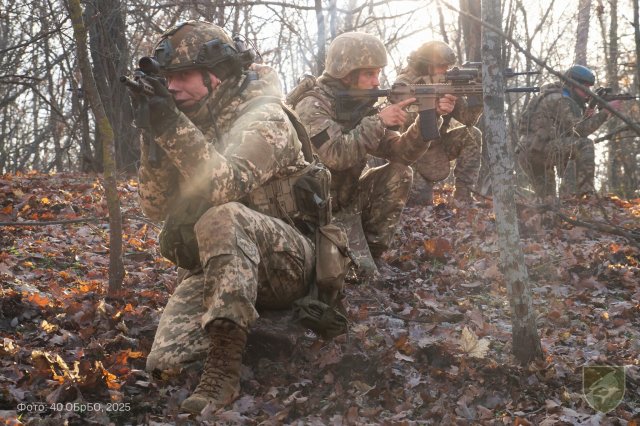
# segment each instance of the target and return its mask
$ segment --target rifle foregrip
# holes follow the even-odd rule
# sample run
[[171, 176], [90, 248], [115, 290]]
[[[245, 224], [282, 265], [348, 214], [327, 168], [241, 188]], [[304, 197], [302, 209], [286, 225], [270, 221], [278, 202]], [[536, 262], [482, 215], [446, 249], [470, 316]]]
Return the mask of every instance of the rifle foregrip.
[[419, 119], [420, 129], [423, 140], [432, 140], [440, 138], [439, 128], [437, 122], [437, 116], [435, 108], [434, 109], [430, 109], [419, 112]]

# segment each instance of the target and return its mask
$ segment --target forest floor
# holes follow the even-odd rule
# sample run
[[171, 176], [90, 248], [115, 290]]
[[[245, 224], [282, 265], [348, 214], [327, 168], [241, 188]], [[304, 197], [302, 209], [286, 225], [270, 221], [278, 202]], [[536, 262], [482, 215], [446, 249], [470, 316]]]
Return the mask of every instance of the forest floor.
[[[490, 201], [463, 208], [453, 206], [449, 187], [436, 192], [436, 207], [407, 207], [381, 279], [366, 283], [348, 282], [345, 303], [351, 324], [350, 333], [327, 342], [293, 324], [288, 338], [252, 338], [244, 359], [241, 397], [224, 411], [191, 418], [178, 412], [179, 405], [199, 380], [196, 371], [155, 377], [143, 370], [162, 309], [175, 286], [176, 270], [157, 253], [157, 227], [143, 217], [137, 204], [137, 181], [122, 179], [119, 188], [123, 210], [126, 278], [119, 297], [108, 297], [108, 221], [102, 220], [42, 226], [0, 225], [0, 416], [7, 424], [52, 425], [162, 424], [333, 425], [383, 424], [388, 425], [439, 424], [479, 425], [636, 425], [640, 424], [640, 201], [608, 197], [566, 200], [562, 209], [567, 218], [588, 223], [575, 226], [563, 220], [544, 225], [543, 216], [532, 207], [519, 207], [521, 240], [544, 358], [521, 367], [512, 356], [511, 313], [506, 285], [498, 267], [499, 254], [495, 220]], [[0, 175], [0, 222], [55, 221], [106, 217], [107, 211], [103, 187], [94, 175], [51, 174]], [[607, 415], [593, 409], [591, 405], [609, 408]], [[604, 223], [619, 236], [603, 231]]]

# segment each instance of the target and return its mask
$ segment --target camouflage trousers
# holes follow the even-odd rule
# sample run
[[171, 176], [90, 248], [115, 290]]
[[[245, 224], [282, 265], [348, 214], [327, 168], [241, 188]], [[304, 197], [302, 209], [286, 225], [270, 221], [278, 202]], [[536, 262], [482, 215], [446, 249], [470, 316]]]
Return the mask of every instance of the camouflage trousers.
[[306, 295], [312, 279], [314, 260], [314, 248], [312, 242], [296, 229], [281, 220], [257, 212], [239, 203], [233, 202], [210, 208], [195, 225], [202, 270], [180, 274], [182, 279], [169, 300], [161, 316], [146, 366], [148, 371], [178, 368], [206, 356], [209, 340], [204, 328], [215, 319], [226, 318], [246, 329], [259, 317], [257, 309], [281, 309], [290, 307], [294, 301]]
[[448, 131], [437, 140], [432, 141], [430, 147], [421, 158], [416, 161], [414, 168], [419, 175], [430, 184], [446, 179], [450, 173], [450, 162], [455, 160], [453, 175], [456, 189], [462, 190], [468, 193], [475, 185], [480, 168], [481, 156], [481, 132], [477, 127], [465, 126], [459, 126]]
[[403, 164], [393, 162], [367, 169], [359, 178], [357, 196], [353, 202], [338, 212], [334, 212], [334, 219], [336, 223], [344, 228], [349, 236], [349, 244], [355, 255], [361, 263], [372, 262], [371, 256], [376, 259], [388, 248], [394, 235], [411, 187], [413, 173], [410, 167]]
[[520, 150], [518, 154], [518, 162], [532, 186], [537, 196], [542, 197], [556, 196], [556, 177], [563, 178], [570, 158], [575, 160], [576, 166], [577, 193], [580, 194], [594, 191], [595, 167], [595, 149], [593, 141], [588, 138], [560, 138], [547, 141], [544, 145], [523, 137], [520, 142]]

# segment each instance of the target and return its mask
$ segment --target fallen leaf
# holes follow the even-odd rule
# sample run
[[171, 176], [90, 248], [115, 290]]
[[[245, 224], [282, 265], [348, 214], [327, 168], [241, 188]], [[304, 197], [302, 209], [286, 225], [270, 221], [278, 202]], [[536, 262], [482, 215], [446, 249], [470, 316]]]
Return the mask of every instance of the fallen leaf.
[[437, 259], [443, 259], [447, 257], [452, 251], [452, 247], [451, 243], [447, 240], [443, 238], [437, 238], [433, 239], [425, 240], [423, 243], [425, 251], [425, 254], [429, 257]]
[[462, 332], [460, 341], [460, 345], [462, 349], [468, 356], [476, 358], [484, 358], [488, 352], [490, 340], [485, 338], [479, 339], [474, 332], [465, 326]]

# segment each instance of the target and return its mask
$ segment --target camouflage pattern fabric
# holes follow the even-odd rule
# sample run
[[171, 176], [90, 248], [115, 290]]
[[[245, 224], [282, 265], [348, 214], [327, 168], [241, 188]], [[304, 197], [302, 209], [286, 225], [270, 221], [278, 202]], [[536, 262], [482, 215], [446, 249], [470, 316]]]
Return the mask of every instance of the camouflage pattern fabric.
[[[183, 113], [179, 114], [176, 128], [156, 137], [155, 141], [166, 154], [157, 168], [150, 167], [148, 159], [148, 148], [144, 143], [141, 148], [141, 163], [139, 171], [141, 205], [145, 214], [152, 219], [159, 221], [164, 219], [174, 201], [181, 195], [205, 194], [213, 205], [241, 199], [254, 189], [275, 177], [285, 176], [303, 168], [305, 164], [299, 141], [294, 128], [279, 103], [281, 92], [279, 86], [273, 85], [278, 77], [270, 67], [253, 65], [253, 70], [259, 74], [259, 80], [251, 81], [241, 94], [230, 99], [217, 96], [215, 92], [201, 110], [191, 114], [193, 121]], [[217, 111], [212, 120], [207, 111]]]
[[199, 194], [213, 205], [196, 223], [195, 230], [203, 271], [190, 276], [180, 283], [161, 318], [147, 365], [149, 369], [178, 367], [184, 363], [203, 356], [206, 351], [202, 328], [217, 318], [226, 318], [243, 327], [248, 327], [257, 317], [257, 307], [284, 308], [306, 294], [313, 269], [314, 255], [312, 243], [297, 230], [278, 219], [256, 212], [237, 202], [255, 189], [275, 178], [289, 175], [305, 167], [300, 142], [292, 125], [279, 103], [281, 94], [276, 73], [268, 67], [253, 65], [252, 69], [259, 79], [251, 81], [241, 93], [234, 89], [241, 81], [223, 82], [229, 93], [216, 90], [199, 110], [180, 115], [176, 128], [156, 137], [155, 141], [164, 150], [161, 167], [154, 168], [149, 165], [146, 145], [142, 147], [141, 167], [139, 171], [141, 204], [144, 212], [155, 221], [164, 219], [176, 201], [189, 194]]
[[473, 188], [478, 176], [481, 158], [481, 132], [477, 127], [459, 126], [442, 133], [440, 140], [433, 141], [429, 149], [414, 165], [417, 172], [428, 182], [434, 183], [446, 179], [450, 171], [450, 162], [455, 160], [455, 165], [453, 170], [455, 187]]
[[[330, 170], [332, 175], [331, 190], [334, 211], [338, 221], [341, 212], [349, 215], [362, 214], [364, 233], [374, 256], [381, 254], [389, 245], [410, 189], [412, 172], [408, 166], [428, 148], [430, 142], [422, 140], [418, 122], [414, 121], [404, 134], [386, 129], [377, 115], [366, 116], [351, 129], [349, 124], [338, 121], [335, 116], [335, 90], [346, 89], [340, 82], [324, 73], [318, 80], [312, 96], [304, 97], [295, 107], [312, 140], [314, 150], [322, 161]], [[390, 165], [364, 174], [369, 154], [389, 161]], [[357, 242], [350, 240], [350, 244]]]
[[[414, 168], [427, 183], [433, 183], [446, 179], [450, 171], [450, 162], [455, 160], [454, 174], [456, 193], [463, 193], [469, 196], [469, 190], [473, 188], [477, 180], [481, 161], [481, 140], [482, 134], [476, 125], [482, 112], [482, 105], [470, 106], [468, 100], [464, 97], [458, 97], [453, 111], [450, 115], [452, 119], [447, 129], [441, 129], [441, 136], [439, 140], [433, 141], [428, 151], [416, 161]], [[431, 84], [439, 82], [444, 76], [421, 76], [410, 68], [406, 68], [398, 77], [395, 83], [410, 84]], [[408, 119], [407, 123], [414, 119], [417, 113], [413, 113]]]
[[207, 353], [209, 341], [204, 330], [207, 324], [221, 318], [228, 319], [246, 329], [257, 319], [259, 309], [283, 309], [291, 306], [294, 301], [306, 295], [312, 278], [314, 259], [313, 243], [294, 228], [277, 219], [258, 213], [239, 203], [231, 202], [209, 209], [199, 220], [195, 227], [201, 259], [204, 269], [180, 282], [162, 314], [151, 350], [147, 359], [147, 370], [169, 370], [203, 358]]
[[363, 228], [372, 256], [377, 259], [390, 245], [411, 187], [413, 173], [410, 167], [404, 164], [391, 162], [383, 166], [369, 169], [359, 179], [359, 201]]
[[230, 46], [234, 46], [234, 43], [230, 36], [221, 28], [208, 22], [191, 20], [180, 23], [164, 32], [161, 36], [159, 41], [156, 45], [154, 51], [165, 73], [181, 69], [188, 69], [193, 68], [194, 64], [203, 60], [198, 54], [202, 52], [202, 46], [209, 41], [217, 39]]
[[354, 70], [364, 68], [384, 68], [387, 64], [387, 51], [382, 41], [373, 35], [361, 32], [347, 32], [339, 35], [333, 40], [328, 49], [326, 57], [326, 73], [334, 78], [339, 79], [346, 77]]
[[587, 118], [583, 117], [584, 105], [579, 105], [568, 93], [564, 91], [560, 82], [542, 85], [540, 94], [530, 100], [531, 110], [527, 112], [527, 123], [521, 124], [521, 132], [518, 149], [518, 162], [527, 176], [536, 194], [541, 197], [556, 196], [556, 168], [561, 178], [570, 158], [576, 160], [577, 192], [582, 193], [594, 191], [595, 159], [594, 142], [586, 137], [600, 127], [607, 118], [606, 112], [601, 111]]
[[569, 159], [574, 159], [576, 163], [577, 187], [578, 193], [594, 192], [595, 166], [595, 151], [593, 141], [587, 138], [557, 138], [549, 141], [544, 151], [532, 151], [524, 150], [518, 153], [518, 161], [524, 172], [528, 177], [534, 191], [540, 197], [556, 196], [556, 166], [560, 174], [558, 177], [562, 178]]

